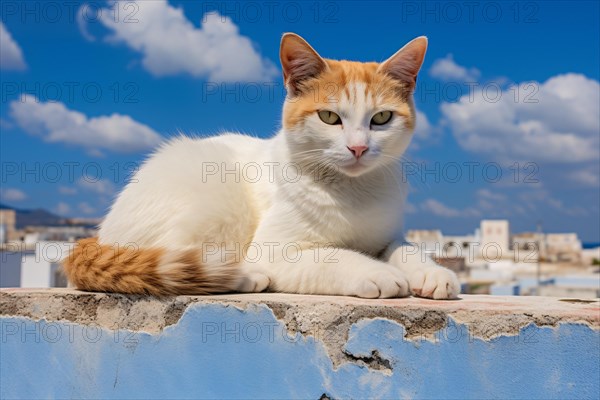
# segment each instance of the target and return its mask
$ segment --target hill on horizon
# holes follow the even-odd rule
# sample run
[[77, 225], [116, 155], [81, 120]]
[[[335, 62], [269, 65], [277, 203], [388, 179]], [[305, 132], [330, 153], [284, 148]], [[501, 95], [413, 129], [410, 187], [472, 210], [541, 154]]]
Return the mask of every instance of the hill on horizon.
[[0, 209], [6, 209], [15, 210], [16, 214], [16, 228], [21, 229], [27, 226], [61, 226], [68, 225], [68, 219], [52, 213], [43, 208], [33, 209], [21, 209], [3, 204], [0, 203]]

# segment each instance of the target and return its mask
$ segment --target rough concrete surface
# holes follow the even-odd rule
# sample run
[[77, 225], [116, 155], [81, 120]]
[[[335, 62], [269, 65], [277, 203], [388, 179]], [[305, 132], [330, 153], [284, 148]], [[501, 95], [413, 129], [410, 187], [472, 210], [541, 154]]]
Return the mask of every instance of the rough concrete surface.
[[445, 328], [450, 320], [467, 326], [472, 337], [489, 340], [502, 336], [518, 335], [521, 329], [531, 324], [541, 327], [555, 327], [561, 323], [584, 324], [594, 329], [600, 329], [600, 300], [588, 300], [535, 297], [464, 295], [459, 300], [447, 301], [438, 301], [413, 297], [401, 299], [362, 299], [350, 297], [302, 295], [276, 293], [238, 294], [207, 296], [181, 296], [158, 299], [154, 297], [86, 292], [69, 289], [3, 289], [0, 293], [0, 316], [16, 316], [45, 321], [65, 321], [80, 324], [92, 324], [111, 329], [117, 328], [139, 332], [158, 333], [168, 326], [176, 324], [189, 306], [193, 304], [218, 304], [235, 307], [242, 310], [254, 305], [263, 305], [269, 308], [277, 319], [285, 324], [290, 335], [298, 332], [305, 336], [314, 336], [323, 342], [334, 365], [338, 366], [345, 362], [354, 362], [377, 370], [390, 371], [389, 363], [375, 352], [369, 356], [359, 357], [348, 353], [344, 348], [351, 326], [358, 321], [379, 318], [397, 322], [405, 328], [405, 339], [424, 339], [435, 340], [435, 333]]

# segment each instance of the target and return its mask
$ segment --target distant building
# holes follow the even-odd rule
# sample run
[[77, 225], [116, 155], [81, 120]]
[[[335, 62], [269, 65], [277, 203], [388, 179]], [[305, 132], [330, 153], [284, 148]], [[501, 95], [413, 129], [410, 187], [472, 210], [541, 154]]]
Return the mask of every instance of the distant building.
[[407, 242], [412, 243], [420, 247], [422, 251], [434, 251], [438, 249], [443, 241], [443, 237], [440, 230], [409, 230], [406, 234], [405, 238]]
[[29, 227], [25, 230], [24, 241], [27, 244], [33, 244], [42, 241], [53, 241], [74, 242], [80, 239], [94, 236], [98, 233], [96, 229], [83, 226], [58, 226], [54, 227]]
[[21, 243], [13, 242], [12, 244], [4, 246], [0, 251], [0, 287], [48, 288], [51, 287], [67, 287], [67, 282], [65, 277], [62, 273], [60, 265], [63, 258], [67, 256], [69, 250], [73, 247], [73, 243], [61, 242], [39, 242], [32, 245], [28, 245]]
[[12, 240], [15, 240], [16, 224], [16, 214], [15, 210], [9, 209], [0, 209], [0, 243], [6, 243]]
[[465, 287], [465, 292], [475, 294], [512, 295], [542, 295], [566, 297], [594, 298], [600, 296], [600, 277], [599, 273], [587, 275], [565, 276], [562, 268], [577, 266], [587, 267], [600, 258], [600, 248], [584, 250], [580, 241], [575, 233], [558, 233], [546, 234], [539, 232], [528, 232], [511, 235], [508, 220], [482, 220], [479, 227], [473, 235], [458, 235], [446, 236], [439, 230], [409, 230], [406, 235], [406, 240], [418, 246], [436, 262], [457, 272]]
[[540, 233], [534, 232], [523, 232], [525, 233], [514, 234], [511, 238], [511, 242], [513, 249], [526, 250], [524, 251], [535, 249], [539, 246], [543, 249], [545, 242], [545, 235]]
[[433, 256], [432, 258], [436, 263], [449, 269], [453, 271], [458, 274], [462, 273], [467, 271], [465, 257], [441, 257]]
[[480, 243], [477, 237], [473, 235], [465, 235], [459, 236], [453, 235], [455, 236], [444, 236], [443, 239], [442, 252], [441, 257], [448, 258], [454, 258], [459, 257], [467, 260], [472, 263], [477, 256], [478, 258], [478, 250], [480, 246]]
[[62, 261], [73, 247], [73, 243], [57, 242], [38, 242], [35, 247], [35, 253], [31, 254], [24, 254], [21, 267], [21, 278], [20, 287], [27, 287], [44, 288], [55, 287], [67, 287], [67, 282], [66, 278], [63, 274], [60, 266]]
[[545, 238], [545, 234], [534, 232], [527, 232], [523, 233], [515, 234], [511, 236], [511, 243], [515, 261], [519, 261], [533, 263], [537, 263], [546, 251]]
[[21, 287], [21, 275], [23, 256], [30, 255], [36, 254], [33, 248], [24, 246], [23, 244], [13, 243], [7, 245], [3, 245], [0, 249], [0, 288], [15, 287]]
[[482, 220], [480, 224], [480, 249], [482, 258], [487, 259], [504, 258], [511, 257], [512, 255], [509, 242], [510, 238], [509, 223], [507, 220]]
[[583, 274], [581, 275], [559, 275], [546, 278], [540, 280], [539, 285], [536, 278], [519, 278], [509, 282], [498, 282], [490, 286], [490, 295], [535, 295], [581, 299], [597, 298], [600, 297], [600, 276], [597, 274]]
[[551, 234], [546, 234], [545, 243], [546, 250], [544, 255], [546, 259], [552, 262], [581, 262], [582, 252], [582, 246], [581, 242], [578, 238], [577, 234], [573, 233], [560, 233], [562, 234], [553, 233]]
[[578, 275], [564, 275], [554, 277], [551, 285], [543, 286], [540, 291], [540, 295], [558, 297], [587, 298], [600, 298], [600, 275], [596, 274], [580, 274]]
[[593, 262], [597, 262], [600, 261], [600, 247], [595, 247], [597, 248], [587, 249], [583, 249], [582, 252], [582, 263], [585, 265], [591, 265], [595, 263]]

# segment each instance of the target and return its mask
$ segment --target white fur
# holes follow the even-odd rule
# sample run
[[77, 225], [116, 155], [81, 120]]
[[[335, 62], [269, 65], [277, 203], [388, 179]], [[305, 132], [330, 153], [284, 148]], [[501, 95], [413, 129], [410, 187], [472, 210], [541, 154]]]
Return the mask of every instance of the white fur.
[[[271, 139], [260, 139], [233, 134], [201, 139], [182, 137], [171, 140], [150, 157], [119, 196], [101, 226], [99, 237], [100, 243], [124, 245], [133, 243], [141, 247], [161, 247], [174, 250], [195, 245], [205, 250], [207, 266], [218, 265], [226, 255], [238, 257], [242, 274], [237, 289], [245, 292], [266, 290], [315, 294], [352, 295], [370, 298], [407, 296], [410, 290], [425, 297], [452, 298], [459, 294], [459, 284], [453, 273], [416, 254], [406, 255], [406, 248], [392, 243], [401, 243], [401, 214], [406, 191], [403, 177], [398, 170], [399, 160], [409, 143], [412, 134], [402, 117], [396, 116], [385, 126], [370, 127], [371, 116], [386, 108], [363, 95], [365, 89], [359, 85], [350, 89], [351, 97], [331, 104], [332, 110], [342, 117], [343, 125], [325, 125], [315, 113], [292, 131], [282, 131]], [[357, 162], [346, 146], [367, 145], [370, 150]], [[214, 258], [223, 254], [221, 261]]]

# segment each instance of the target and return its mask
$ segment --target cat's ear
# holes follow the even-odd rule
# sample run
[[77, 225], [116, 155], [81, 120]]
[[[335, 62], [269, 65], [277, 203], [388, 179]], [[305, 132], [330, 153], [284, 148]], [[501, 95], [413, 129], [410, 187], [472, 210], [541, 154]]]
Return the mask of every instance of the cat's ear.
[[381, 64], [378, 68], [378, 72], [386, 73], [394, 78], [406, 83], [412, 88], [416, 82], [417, 75], [422, 65], [425, 55], [427, 49], [428, 41], [425, 35], [412, 40], [392, 56]]
[[295, 95], [299, 92], [300, 83], [304, 80], [318, 76], [322, 72], [328, 69], [328, 66], [324, 59], [300, 36], [293, 33], [285, 33], [282, 38], [280, 48], [280, 59], [282, 67], [285, 86], [290, 94]]

